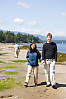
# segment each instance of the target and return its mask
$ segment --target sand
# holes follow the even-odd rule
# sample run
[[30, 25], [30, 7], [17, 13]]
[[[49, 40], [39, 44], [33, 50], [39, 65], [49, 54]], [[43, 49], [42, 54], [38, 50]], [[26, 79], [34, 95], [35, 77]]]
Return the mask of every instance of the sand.
[[0, 99], [66, 99], [66, 66], [64, 65], [56, 65], [56, 73], [55, 78], [56, 76], [57, 89], [53, 89], [52, 86], [48, 87], [46, 87], [46, 81], [44, 71], [44, 67], [40, 62], [39, 65], [39, 71], [38, 86], [36, 87], [35, 88], [34, 83], [33, 79], [34, 81], [33, 77], [31, 77], [29, 85], [29, 87], [25, 88], [24, 85], [25, 77], [27, 72], [26, 73], [27, 69], [27, 62], [23, 63], [17, 63], [9, 61], [11, 60], [26, 60], [26, 56], [27, 50], [20, 50], [19, 57], [17, 58], [14, 57], [14, 52], [13, 48], [14, 44], [10, 44], [10, 43], [8, 44], [0, 43], [0, 60], [4, 61], [5, 62], [7, 63], [3, 64], [5, 63], [0, 63], [0, 66], [17, 66], [20, 68], [14, 68], [14, 70], [26, 70], [24, 71], [19, 71], [19, 74], [17, 75], [7, 75], [4, 73], [5, 71], [4, 72], [0, 72], [0, 78], [4, 78], [5, 79], [9, 77], [24, 77], [24, 78], [17, 78], [18, 80], [20, 79], [22, 81], [22, 85], [20, 88], [20, 86], [12, 88], [13, 89], [8, 89], [1, 91], [0, 92], [0, 97], [1, 97]]

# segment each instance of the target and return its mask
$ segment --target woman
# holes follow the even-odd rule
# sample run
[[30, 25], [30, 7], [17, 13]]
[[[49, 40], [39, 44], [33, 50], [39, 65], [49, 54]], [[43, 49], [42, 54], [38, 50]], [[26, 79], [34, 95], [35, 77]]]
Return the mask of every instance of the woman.
[[41, 62], [41, 58], [40, 60], [41, 56], [40, 52], [36, 49], [36, 44], [34, 42], [30, 45], [30, 49], [27, 53], [27, 56], [26, 57], [28, 61], [28, 71], [26, 77], [25, 83], [24, 86], [27, 87], [28, 87], [29, 80], [31, 75], [32, 70], [33, 70], [34, 76], [34, 80], [35, 86], [37, 86], [38, 78], [38, 58]]

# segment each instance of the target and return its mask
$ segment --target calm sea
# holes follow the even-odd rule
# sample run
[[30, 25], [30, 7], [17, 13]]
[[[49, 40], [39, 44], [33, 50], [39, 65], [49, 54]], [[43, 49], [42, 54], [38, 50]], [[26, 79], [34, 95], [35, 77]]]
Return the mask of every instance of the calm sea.
[[[58, 52], [65, 53], [66, 53], [66, 40], [62, 41], [63, 40], [59, 41], [52, 41], [56, 43]], [[43, 44], [37, 44], [36, 43], [37, 47], [42, 47], [37, 49], [43, 50], [42, 49], [43, 45]], [[24, 45], [31, 45], [29, 44], [21, 44]], [[45, 40], [45, 42], [46, 42], [46, 41]]]

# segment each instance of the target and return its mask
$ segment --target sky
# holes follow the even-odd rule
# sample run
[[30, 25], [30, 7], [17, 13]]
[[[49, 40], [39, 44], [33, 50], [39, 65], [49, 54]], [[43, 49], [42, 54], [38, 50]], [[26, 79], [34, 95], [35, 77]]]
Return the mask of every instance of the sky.
[[52, 33], [53, 36], [66, 36], [66, 0], [0, 0], [0, 29], [11, 31], [25, 32], [31, 34], [36, 34], [40, 35], [38, 34], [45, 36], [48, 34], [46, 33]]

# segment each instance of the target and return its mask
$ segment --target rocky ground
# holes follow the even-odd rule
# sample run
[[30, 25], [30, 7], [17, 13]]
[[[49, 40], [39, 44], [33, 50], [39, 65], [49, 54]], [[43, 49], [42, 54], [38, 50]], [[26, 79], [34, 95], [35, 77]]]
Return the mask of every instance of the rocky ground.
[[[27, 62], [20, 63], [22, 62], [16, 63], [9, 60], [26, 60], [25, 56], [26, 57], [27, 50], [21, 50], [19, 56], [19, 58], [15, 58], [14, 55], [13, 46], [15, 45], [9, 44], [0, 44], [0, 60], [1, 60], [5, 62], [7, 63], [0, 63], [0, 67], [3, 66], [16, 66], [19, 68], [14, 68], [10, 70], [18, 70], [19, 73], [15, 75], [9, 75], [5, 74], [5, 70], [7, 69], [1, 70], [0, 71], [0, 78], [2, 78], [6, 79], [12, 77], [16, 77], [16, 81], [19, 82], [17, 81], [21, 81], [22, 86], [18, 86], [10, 89], [5, 89], [7, 90], [0, 91], [0, 99], [37, 99], [35, 98], [40, 99], [66, 99], [66, 65], [56, 65], [56, 75], [57, 89], [53, 89], [50, 85], [50, 87], [46, 87], [46, 83], [45, 80], [46, 82], [44, 71], [44, 67], [40, 62], [39, 65], [39, 72], [38, 85], [36, 88], [34, 85], [34, 81], [33, 76], [31, 77], [30, 82], [28, 87], [26, 89], [24, 86], [25, 77], [27, 72]], [[18, 78], [19, 77], [21, 78]]]

